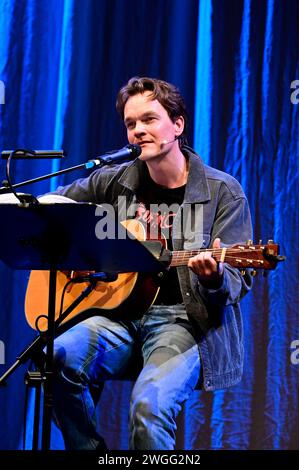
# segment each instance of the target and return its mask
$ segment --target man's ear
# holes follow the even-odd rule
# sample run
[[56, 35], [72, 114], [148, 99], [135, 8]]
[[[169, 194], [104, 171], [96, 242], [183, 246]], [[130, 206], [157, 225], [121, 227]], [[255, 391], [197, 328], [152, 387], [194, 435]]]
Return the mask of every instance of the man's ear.
[[176, 137], [178, 137], [183, 133], [185, 125], [185, 121], [183, 117], [184, 116], [180, 116], [175, 120], [174, 124], [175, 126], [175, 133]]

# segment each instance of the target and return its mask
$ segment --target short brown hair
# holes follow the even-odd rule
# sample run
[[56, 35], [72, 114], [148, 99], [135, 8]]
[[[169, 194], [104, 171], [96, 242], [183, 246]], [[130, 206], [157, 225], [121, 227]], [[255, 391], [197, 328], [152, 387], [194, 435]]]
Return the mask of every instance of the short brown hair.
[[116, 104], [116, 108], [123, 119], [124, 117], [124, 107], [129, 98], [137, 94], [142, 94], [147, 91], [151, 92], [153, 100], [157, 99], [166, 110], [173, 123], [178, 117], [182, 116], [185, 122], [185, 126], [183, 132], [179, 138], [180, 146], [187, 144], [186, 132], [188, 117], [184, 101], [178, 89], [173, 85], [165, 81], [153, 78], [143, 77], [132, 77], [125, 86], [122, 87], [118, 93]]

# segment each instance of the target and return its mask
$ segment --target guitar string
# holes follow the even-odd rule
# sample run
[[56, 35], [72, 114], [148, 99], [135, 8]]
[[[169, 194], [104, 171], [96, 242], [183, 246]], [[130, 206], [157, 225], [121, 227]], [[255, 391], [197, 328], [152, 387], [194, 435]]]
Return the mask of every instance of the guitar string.
[[[237, 260], [239, 259], [243, 261], [247, 261], [245, 260], [249, 258], [245, 258], [233, 256], [225, 256], [225, 261], [228, 260]], [[173, 261], [180, 261], [182, 262], [187, 260], [190, 258], [184, 258], [186, 259], [181, 258], [180, 259], [172, 260]], [[264, 260], [256, 259], [250, 259], [250, 261], [255, 262], [260, 262]]]
[[[218, 248], [220, 249], [208, 249], [188, 250], [175, 250], [171, 253], [176, 254], [193, 253], [212, 252], [217, 253], [221, 253], [223, 250], [223, 248]], [[241, 250], [240, 248], [227, 248], [227, 253], [231, 252], [248, 253], [253, 253], [261, 251], [259, 249], [255, 250], [251, 249], [245, 249], [245, 248]]]
[[[206, 252], [210, 252], [215, 255], [219, 255], [223, 254], [221, 249], [219, 250], [203, 250], [173, 251], [172, 254], [172, 259], [188, 258], [188, 257], [197, 255], [198, 254]], [[243, 251], [237, 250], [233, 250], [230, 249], [226, 251], [225, 255], [226, 259], [229, 255], [234, 256], [236, 251], [238, 252], [238, 257], [242, 257], [244, 254], [253, 253], [259, 253], [258, 251], [250, 250], [241, 250]]]

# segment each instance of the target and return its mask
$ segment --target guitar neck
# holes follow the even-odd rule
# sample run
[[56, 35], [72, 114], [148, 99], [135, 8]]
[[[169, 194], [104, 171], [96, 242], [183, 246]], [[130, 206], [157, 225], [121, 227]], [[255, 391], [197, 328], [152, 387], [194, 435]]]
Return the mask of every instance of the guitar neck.
[[267, 244], [253, 245], [248, 243], [244, 245], [238, 244], [229, 247], [205, 249], [172, 251], [170, 267], [175, 267], [187, 265], [190, 258], [204, 252], [210, 252], [213, 258], [218, 262], [225, 262], [234, 267], [241, 268], [253, 267], [251, 268], [274, 269], [276, 266], [278, 261], [282, 261], [284, 257], [278, 255], [279, 249], [278, 245], [270, 242]]
[[226, 248], [222, 248], [220, 249], [210, 249], [188, 250], [172, 251], [172, 257], [170, 266], [173, 267], [183, 266], [188, 264], [189, 259], [201, 253], [206, 252], [210, 252], [212, 256], [217, 262], [221, 261], [224, 262], [226, 257], [235, 256], [235, 252]]

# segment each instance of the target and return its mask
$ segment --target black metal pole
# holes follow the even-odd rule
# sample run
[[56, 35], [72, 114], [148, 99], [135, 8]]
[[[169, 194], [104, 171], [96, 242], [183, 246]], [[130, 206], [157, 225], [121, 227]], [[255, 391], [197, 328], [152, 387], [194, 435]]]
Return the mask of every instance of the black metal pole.
[[[44, 175], [33, 179], [28, 180], [18, 183], [12, 185], [13, 188], [16, 189], [23, 186], [33, 183], [41, 181], [67, 173], [75, 170], [87, 168], [85, 162], [84, 164], [80, 164], [66, 169], [60, 170], [56, 172], [49, 174]], [[12, 192], [9, 186], [3, 186], [1, 187], [0, 188], [0, 194], [4, 194], [8, 192]]]
[[52, 394], [53, 358], [55, 331], [55, 317], [56, 295], [56, 285], [57, 269], [50, 269], [49, 291], [48, 314], [47, 346], [46, 351], [46, 361], [44, 379], [44, 393], [43, 416], [42, 443], [42, 450], [50, 450], [51, 424], [53, 400]]
[[33, 437], [32, 446], [32, 450], [38, 450], [39, 442], [39, 433], [40, 413], [41, 393], [42, 378], [40, 378], [40, 382], [36, 385], [35, 390], [35, 395], [34, 416]]
[[26, 362], [30, 359], [34, 359], [34, 358], [45, 344], [45, 336], [43, 335], [44, 336], [39, 336], [35, 338], [31, 344], [18, 356], [16, 361], [15, 362], [0, 378], [0, 386], [5, 385], [5, 381], [20, 365], [25, 363]]

